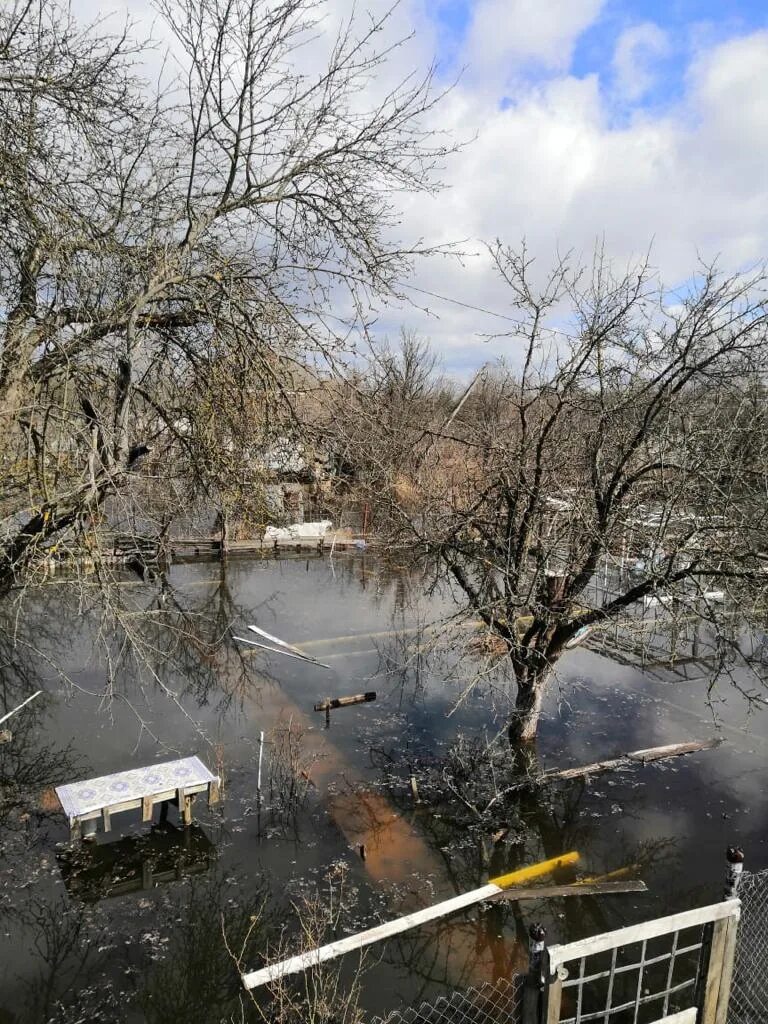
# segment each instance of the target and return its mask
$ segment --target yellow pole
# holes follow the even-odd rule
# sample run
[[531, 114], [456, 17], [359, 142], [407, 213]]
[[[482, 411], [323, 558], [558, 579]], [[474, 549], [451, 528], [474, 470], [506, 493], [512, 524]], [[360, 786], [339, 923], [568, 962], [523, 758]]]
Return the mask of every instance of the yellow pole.
[[575, 851], [522, 868], [512, 872], [489, 880], [489, 884], [495, 885], [502, 889], [526, 883], [530, 881], [549, 874], [560, 868], [576, 864], [580, 858], [579, 853]]

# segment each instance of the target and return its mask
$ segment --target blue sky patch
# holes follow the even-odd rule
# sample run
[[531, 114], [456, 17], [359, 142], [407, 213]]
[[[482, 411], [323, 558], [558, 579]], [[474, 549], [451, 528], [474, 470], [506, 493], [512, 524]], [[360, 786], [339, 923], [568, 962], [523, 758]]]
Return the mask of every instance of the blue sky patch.
[[[674, 104], [683, 94], [686, 71], [695, 52], [731, 38], [768, 27], [768, 0], [616, 0], [606, 0], [598, 19], [578, 38], [569, 72], [579, 78], [597, 74], [611, 120], [621, 123], [638, 111], [657, 113]], [[668, 50], [648, 60], [649, 86], [639, 95], [631, 97], [622, 96], [613, 67], [613, 59], [618, 41], [625, 31], [645, 23], [653, 23], [667, 36]], [[461, 50], [472, 20], [472, 13], [476, 0], [441, 0], [437, 3], [424, 0], [424, 10], [438, 27], [438, 59], [444, 71], [453, 73], [461, 62]], [[532, 62], [518, 70], [522, 85], [532, 86], [559, 72], [553, 72]], [[515, 103], [515, 95], [505, 95], [497, 100], [502, 111]]]
[[[633, 3], [608, 0], [599, 19], [578, 39], [571, 67], [572, 73], [579, 77], [597, 73], [604, 93], [610, 98], [615, 92], [613, 61], [616, 45], [623, 32], [641, 24], [651, 22], [668, 36], [669, 52], [653, 62], [654, 84], [633, 106], [653, 111], [675, 102], [682, 95], [686, 70], [694, 54], [703, 46], [713, 46], [730, 38], [768, 27], [768, 4], [763, 0], [668, 0], [643, 0]], [[616, 107], [617, 115], [621, 113], [620, 100]]]

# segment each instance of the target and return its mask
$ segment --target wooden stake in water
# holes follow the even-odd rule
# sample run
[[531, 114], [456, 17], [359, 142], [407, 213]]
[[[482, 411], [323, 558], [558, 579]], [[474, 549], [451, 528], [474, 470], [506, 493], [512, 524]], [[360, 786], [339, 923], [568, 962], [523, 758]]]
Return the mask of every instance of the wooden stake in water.
[[262, 776], [262, 766], [264, 739], [264, 732], [260, 731], [257, 785], [258, 815], [258, 830], [260, 836], [261, 826], [262, 792], [261, 782]]

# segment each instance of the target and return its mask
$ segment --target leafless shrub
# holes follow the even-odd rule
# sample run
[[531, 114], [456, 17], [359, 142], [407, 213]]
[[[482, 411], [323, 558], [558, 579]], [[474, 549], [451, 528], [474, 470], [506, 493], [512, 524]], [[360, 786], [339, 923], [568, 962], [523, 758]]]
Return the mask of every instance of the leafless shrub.
[[304, 748], [305, 729], [291, 717], [281, 720], [269, 734], [268, 759], [268, 808], [274, 821], [284, 826], [295, 825], [312, 788], [311, 771], [314, 758], [308, 757]]
[[[249, 992], [249, 998], [242, 1011], [242, 1020], [251, 1019], [250, 1014], [255, 1013], [256, 1019], [271, 1024], [361, 1024], [364, 1018], [359, 1003], [361, 977], [367, 968], [366, 955], [360, 954], [352, 967], [337, 960], [321, 965], [309, 966], [297, 975], [278, 979], [259, 992]], [[291, 903], [294, 918], [284, 929], [278, 942], [265, 951], [265, 957], [272, 963], [287, 957], [309, 952], [336, 936], [357, 903], [349, 885], [346, 865], [339, 861], [327, 874], [323, 886], [313, 890], [306, 889]], [[239, 971], [254, 969], [254, 964], [244, 962], [242, 950], [250, 939], [248, 934], [240, 950], [232, 950], [225, 933], [227, 947]], [[260, 922], [257, 916], [251, 926], [257, 928]]]

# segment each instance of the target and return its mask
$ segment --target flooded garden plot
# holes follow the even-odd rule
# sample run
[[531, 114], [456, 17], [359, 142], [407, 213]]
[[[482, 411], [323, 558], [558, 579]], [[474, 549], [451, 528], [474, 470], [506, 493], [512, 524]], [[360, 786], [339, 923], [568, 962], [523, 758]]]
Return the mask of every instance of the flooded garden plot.
[[[351, 1007], [337, 1009], [344, 992], [370, 1015], [504, 977], [526, 967], [528, 926], [541, 920], [553, 942], [563, 942], [720, 899], [725, 845], [741, 843], [754, 870], [767, 864], [764, 771], [768, 734], [761, 711], [748, 715], [740, 694], [725, 683], [711, 712], [706, 667], [635, 661], [596, 641], [566, 653], [547, 697], [533, 773], [599, 761], [628, 751], [720, 736], [720, 746], [685, 757], [505, 792], [515, 766], [504, 734], [512, 696], [505, 664], [466, 648], [474, 627], [444, 628], [455, 609], [449, 593], [435, 594], [414, 568], [384, 566], [368, 555], [321, 556], [177, 565], [158, 601], [158, 586], [125, 583], [134, 602], [163, 616], [174, 603], [214, 630], [197, 644], [180, 640], [170, 669], [158, 637], [145, 637], [147, 664], [122, 669], [109, 700], [103, 697], [105, 668], [86, 608], [64, 588], [46, 586], [29, 599], [26, 635], [36, 637], [41, 653], [29, 667], [45, 693], [12, 720], [12, 737], [0, 745], [0, 1021], [201, 1021], [301, 1019], [304, 981], [281, 993], [279, 1007], [249, 1001], [238, 976], [295, 951], [302, 928], [307, 948], [470, 890], [520, 866], [576, 850], [580, 860], [556, 881], [612, 876], [640, 878], [648, 893], [498, 903], [477, 907], [375, 946], [362, 963], [356, 954], [338, 963], [341, 974], [313, 992], [318, 1022], [333, 1004], [339, 1020], [355, 1020]], [[197, 797], [191, 827], [155, 806], [151, 824], [136, 809], [113, 817], [92, 843], [73, 844], [54, 786], [194, 756], [221, 778], [221, 801], [209, 807]], [[322, 666], [236, 643], [250, 622], [298, 647]], [[376, 700], [316, 713], [315, 703], [375, 691]], [[45, 666], [54, 657], [67, 677]], [[17, 704], [6, 682], [5, 705]], [[260, 733], [265, 735], [259, 780]]]

